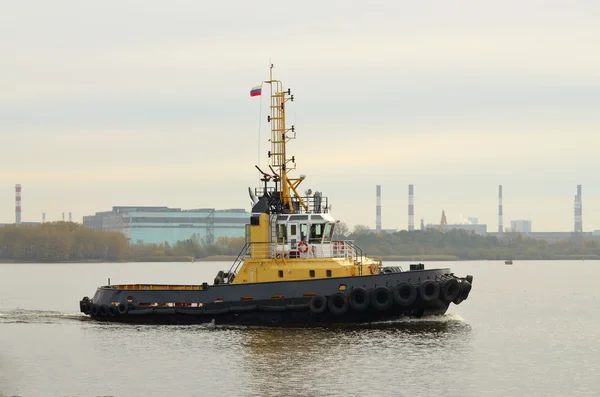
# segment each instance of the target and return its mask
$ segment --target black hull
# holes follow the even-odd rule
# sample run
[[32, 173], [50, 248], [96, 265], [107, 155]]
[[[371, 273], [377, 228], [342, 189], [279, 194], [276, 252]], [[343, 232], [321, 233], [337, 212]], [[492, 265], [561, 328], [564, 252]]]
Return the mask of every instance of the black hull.
[[[121, 289], [115, 286], [99, 287], [92, 300], [85, 298], [80, 302], [80, 311], [99, 321], [138, 324], [200, 324], [207, 323], [235, 325], [319, 326], [341, 324], [359, 324], [394, 320], [404, 317], [423, 317], [444, 314], [451, 303], [459, 304], [467, 298], [471, 289], [472, 277], [458, 278], [446, 269], [432, 269], [365, 276], [265, 283], [212, 285], [200, 290], [138, 289]], [[450, 290], [449, 284], [455, 287]]]
[[371, 307], [363, 311], [357, 311], [350, 308], [343, 314], [335, 314], [329, 311], [321, 313], [314, 313], [309, 309], [308, 298], [305, 303], [291, 302], [282, 302], [276, 306], [269, 302], [258, 302], [245, 306], [223, 303], [215, 304], [203, 311], [191, 309], [148, 308], [133, 310], [124, 315], [106, 316], [97, 316], [92, 318], [101, 321], [134, 324], [176, 324], [180, 325], [213, 323], [221, 325], [300, 326], [320, 326], [342, 324], [357, 324], [396, 320], [403, 317], [412, 317], [417, 318], [444, 314], [450, 304], [441, 300], [424, 304], [417, 304], [410, 307], [403, 307], [395, 305], [389, 309], [380, 311]]

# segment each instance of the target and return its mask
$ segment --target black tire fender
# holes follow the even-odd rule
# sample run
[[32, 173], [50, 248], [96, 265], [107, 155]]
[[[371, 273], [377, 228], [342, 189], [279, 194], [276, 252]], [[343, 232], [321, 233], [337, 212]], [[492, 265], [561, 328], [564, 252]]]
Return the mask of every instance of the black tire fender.
[[80, 312], [81, 312], [87, 315], [88, 314], [90, 313], [90, 307], [89, 302], [84, 301], [80, 301]]
[[108, 306], [106, 305], [100, 305], [99, 315], [100, 314], [102, 316], [107, 316], [109, 315]]
[[451, 302], [455, 300], [459, 295], [461, 293], [461, 289], [458, 280], [454, 278], [449, 279], [444, 281], [441, 286], [440, 290], [440, 294], [441, 298], [447, 302]]
[[472, 287], [469, 281], [465, 280], [461, 280], [463, 281], [459, 283], [460, 287], [460, 292], [458, 296], [453, 300], [453, 303], [457, 305], [459, 304], [466, 299], [467, 299], [469, 294]]
[[392, 305], [394, 301], [393, 295], [390, 289], [384, 286], [381, 286], [371, 290], [370, 295], [371, 306], [377, 310], [382, 311], [389, 309]]
[[117, 307], [118, 314], [123, 315], [127, 314], [127, 313], [129, 309], [128, 305], [125, 303], [121, 302]]
[[327, 309], [327, 302], [326, 298], [322, 295], [315, 295], [310, 299], [309, 304], [309, 308], [312, 313], [319, 314], [325, 312]]
[[395, 302], [399, 305], [407, 307], [412, 305], [415, 301], [417, 297], [417, 288], [413, 284], [406, 282], [402, 282], [394, 288], [393, 293]]
[[348, 296], [349, 305], [353, 310], [360, 311], [364, 311], [369, 307], [370, 303], [370, 299], [369, 294], [365, 288], [360, 287], [356, 287], [351, 290]]
[[109, 304], [107, 310], [109, 315], [110, 316], [112, 317], [117, 315], [118, 314], [118, 310], [116, 306], [111, 304], [110, 306]]
[[429, 279], [424, 281], [419, 285], [418, 290], [419, 296], [423, 302], [432, 302], [438, 299], [440, 294], [440, 288], [439, 284], [435, 281]]
[[330, 312], [337, 315], [341, 315], [347, 312], [349, 305], [348, 299], [346, 295], [342, 292], [338, 291], [331, 295], [328, 300], [328, 307]]

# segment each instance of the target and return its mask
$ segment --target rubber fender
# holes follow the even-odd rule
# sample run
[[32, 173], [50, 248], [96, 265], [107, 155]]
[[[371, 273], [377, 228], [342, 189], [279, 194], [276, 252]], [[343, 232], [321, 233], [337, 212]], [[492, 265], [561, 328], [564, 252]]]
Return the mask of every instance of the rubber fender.
[[155, 312], [157, 314], [167, 315], [171, 315], [176, 313], [176, 309], [175, 308], [167, 307], [169, 308], [164, 308], [156, 309]]
[[437, 300], [439, 297], [440, 291], [440, 287], [438, 283], [432, 280], [425, 280], [419, 285], [418, 290], [419, 297], [425, 302], [431, 302]]
[[472, 286], [473, 281], [473, 277], [472, 275], [468, 275], [465, 277], [466, 281], [468, 281]]
[[209, 309], [205, 309], [203, 310], [203, 314], [211, 315], [220, 314], [225, 314], [229, 312], [231, 308], [227, 307], [222, 307], [224, 308]]
[[348, 298], [343, 292], [339, 291], [331, 295], [328, 300], [328, 307], [330, 312], [337, 315], [341, 315], [347, 312], [349, 305]]
[[392, 305], [394, 301], [393, 295], [390, 289], [384, 286], [381, 286], [371, 290], [370, 295], [371, 306], [377, 310], [381, 311], [389, 309]]
[[399, 305], [407, 307], [412, 305], [415, 301], [417, 297], [417, 291], [416, 287], [412, 284], [407, 282], [402, 282], [394, 288], [393, 293], [395, 302]]
[[230, 311], [235, 312], [244, 312], [253, 311], [257, 309], [257, 305], [242, 305], [238, 306], [230, 306]]
[[87, 315], [90, 311], [89, 303], [84, 301], [80, 301], [80, 312], [81, 312]]
[[82, 302], [89, 303], [90, 303], [90, 298], [88, 296], [84, 296], [84, 299], [83, 297]]
[[147, 308], [143, 309], [138, 309], [129, 311], [129, 315], [146, 315], [153, 314], [154, 312], [154, 308]]
[[327, 302], [326, 298], [322, 295], [315, 295], [310, 299], [309, 304], [309, 308], [312, 313], [319, 314], [325, 312], [327, 309]]
[[129, 309], [128, 305], [125, 303], [121, 302], [117, 307], [117, 310], [120, 315], [126, 315]]
[[453, 300], [453, 303], [457, 305], [459, 304], [467, 298], [469, 293], [471, 289], [471, 284], [466, 280], [462, 280], [459, 284], [460, 292], [457, 297]]
[[440, 294], [441, 298], [447, 302], [452, 302], [458, 297], [461, 292], [460, 284], [457, 279], [451, 278], [444, 281], [441, 286], [440, 290]]
[[366, 289], [361, 287], [356, 287], [358, 288], [353, 288], [350, 292], [348, 296], [349, 304], [351, 308], [357, 311], [364, 311], [369, 307], [370, 303], [370, 298], [368, 293]]
[[97, 317], [100, 313], [100, 309], [99, 305], [95, 304], [91, 304], [90, 311], [90, 315], [93, 317]]
[[271, 312], [279, 312], [287, 310], [285, 305], [260, 305], [259, 308], [261, 310]]
[[117, 307], [111, 304], [110, 306], [109, 304], [107, 311], [108, 309], [108, 314], [111, 316], [116, 316], [118, 313]]
[[467, 280], [466, 280], [462, 283], [464, 283], [463, 288], [463, 299], [467, 299], [470, 292], [472, 288], [472, 284]]
[[460, 283], [461, 285], [461, 292], [458, 299], [460, 299], [460, 301], [463, 301], [467, 299], [471, 290], [472, 287], [469, 281], [465, 280], [464, 280]]
[[177, 308], [176, 311], [176, 313], [180, 314], [189, 315], [198, 315], [202, 314], [202, 308]]
[[301, 304], [288, 304], [286, 305], [286, 309], [292, 311], [298, 311], [305, 310], [309, 308], [309, 304], [308, 303], [305, 303]]
[[99, 314], [103, 316], [107, 316], [109, 314], [108, 307], [107, 305], [101, 305], [100, 307]]

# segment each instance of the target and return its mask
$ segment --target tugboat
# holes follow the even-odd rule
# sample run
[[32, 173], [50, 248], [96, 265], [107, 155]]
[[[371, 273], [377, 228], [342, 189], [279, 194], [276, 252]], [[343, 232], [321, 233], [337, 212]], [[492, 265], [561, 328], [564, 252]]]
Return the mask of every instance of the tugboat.
[[[80, 301], [80, 311], [95, 320], [134, 323], [174, 324], [205, 323], [251, 325], [288, 325], [305, 326], [366, 323], [399, 319], [403, 316], [418, 317], [444, 314], [452, 302], [457, 305], [469, 297], [473, 276], [457, 277], [448, 268], [426, 269], [423, 264], [411, 264], [407, 271], [397, 266], [384, 266], [381, 260], [367, 257], [353, 241], [333, 239], [338, 222], [331, 214], [328, 199], [319, 192], [306, 191], [304, 196], [297, 193], [305, 175], [294, 178], [289, 174], [296, 169], [295, 157], [287, 154], [287, 142], [296, 137], [295, 128], [285, 126], [286, 104], [294, 99], [290, 89], [284, 89], [282, 81], [273, 79], [273, 64], [269, 80], [264, 82], [270, 86], [270, 114], [266, 117], [271, 126], [269, 160], [269, 172], [264, 172], [257, 166], [263, 186], [249, 191], [253, 206], [249, 222], [246, 226], [246, 244], [228, 271], [219, 271], [212, 284], [186, 285], [134, 284], [108, 285], [99, 287], [92, 299], [85, 297]], [[261, 90], [253, 89], [252, 96]]]

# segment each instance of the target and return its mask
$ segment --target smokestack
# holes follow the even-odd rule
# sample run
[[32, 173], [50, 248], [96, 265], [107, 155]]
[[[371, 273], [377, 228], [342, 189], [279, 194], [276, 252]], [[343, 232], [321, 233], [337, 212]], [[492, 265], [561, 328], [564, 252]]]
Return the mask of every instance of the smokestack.
[[42, 223], [45, 223], [46, 221], [46, 214], [44, 211], [42, 214]]
[[409, 183], [408, 190], [409, 197], [408, 212], [408, 231], [413, 231], [414, 229], [414, 194], [413, 185]]
[[65, 219], [65, 214], [66, 213], [62, 212], [62, 220], [64, 223]]
[[421, 219], [420, 228], [420, 230], [424, 231], [425, 230], [424, 219]]
[[574, 233], [582, 233], [582, 189], [581, 185], [577, 185], [577, 193], [575, 197], [574, 206]]
[[498, 207], [498, 233], [503, 233], [503, 214], [502, 193], [502, 185], [499, 185]]
[[21, 191], [22, 189], [21, 184], [16, 184], [15, 187], [15, 224], [21, 224]]
[[72, 222], [72, 213], [70, 212], [69, 211], [68, 216], [69, 222]]
[[377, 232], [381, 232], [382, 228], [381, 221], [381, 185], [376, 185], [376, 230]]

